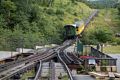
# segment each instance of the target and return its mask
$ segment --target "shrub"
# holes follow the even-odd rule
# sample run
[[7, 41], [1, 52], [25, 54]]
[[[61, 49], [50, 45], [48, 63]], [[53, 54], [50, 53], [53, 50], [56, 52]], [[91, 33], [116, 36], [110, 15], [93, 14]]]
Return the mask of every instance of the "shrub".
[[56, 10], [56, 14], [59, 15], [64, 15], [64, 9], [57, 8], [59, 9]]

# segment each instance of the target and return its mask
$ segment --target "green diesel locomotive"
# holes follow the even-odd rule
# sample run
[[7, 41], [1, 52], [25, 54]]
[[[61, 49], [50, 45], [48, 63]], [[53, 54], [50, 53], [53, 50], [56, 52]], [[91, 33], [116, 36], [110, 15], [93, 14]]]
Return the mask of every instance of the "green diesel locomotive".
[[84, 29], [85, 25], [84, 26], [84, 21], [79, 21], [81, 22], [75, 22], [75, 24], [69, 24], [64, 26], [65, 32], [64, 38], [65, 37], [64, 39], [66, 40], [67, 39], [74, 39], [79, 36], [80, 36], [80, 35]]

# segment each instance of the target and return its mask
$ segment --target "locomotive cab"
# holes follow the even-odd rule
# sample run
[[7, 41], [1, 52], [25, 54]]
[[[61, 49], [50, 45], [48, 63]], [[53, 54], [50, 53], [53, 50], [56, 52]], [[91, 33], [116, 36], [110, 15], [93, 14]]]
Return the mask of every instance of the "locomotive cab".
[[70, 24], [72, 25], [66, 25], [64, 26], [65, 32], [65, 36], [64, 34], [65, 39], [74, 39], [76, 33], [74, 25]]
[[74, 39], [78, 36], [80, 36], [80, 34], [84, 29], [84, 22], [82, 21], [78, 22], [75, 22], [75, 24], [71, 24], [67, 25], [64, 26], [65, 32], [64, 38], [65, 37], [64, 39]]

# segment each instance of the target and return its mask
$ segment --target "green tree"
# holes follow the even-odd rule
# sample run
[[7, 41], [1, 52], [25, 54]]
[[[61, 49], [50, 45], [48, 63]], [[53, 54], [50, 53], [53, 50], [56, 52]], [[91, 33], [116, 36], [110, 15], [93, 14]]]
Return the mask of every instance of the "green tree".
[[120, 14], [120, 2], [117, 6], [118, 12], [119, 10], [119, 16]]
[[0, 16], [0, 28], [6, 28], [7, 27], [6, 24], [5, 20], [2, 14]]
[[103, 28], [99, 27], [95, 30], [94, 34], [96, 38], [98, 41], [98, 42], [103, 43], [107, 43], [105, 42], [111, 41], [113, 33], [112, 35], [112, 33], [110, 29], [105, 27], [101, 27]]
[[[62, 42], [63, 36], [62, 37], [63, 31], [63, 26], [66, 24], [73, 23], [75, 17], [83, 18], [84, 16], [83, 14], [82, 17], [81, 17], [81, 13], [79, 13], [79, 5], [81, 9], [84, 6], [86, 6], [88, 10], [92, 10], [90, 8], [83, 3], [78, 2], [75, 0], [73, 1], [75, 1], [74, 5], [70, 0], [0, 0], [0, 39], [0, 50], [15, 50], [15, 48], [20, 47], [23, 45], [26, 48], [32, 48], [36, 45], [43, 45], [47, 44], [56, 43], [58, 44]], [[85, 14], [86, 16], [88, 15], [86, 14]], [[84, 10], [83, 11], [84, 13]]]
[[111, 42], [112, 41], [114, 36], [113, 37], [113, 33], [109, 28], [105, 27], [97, 26], [99, 27], [95, 27], [95, 29], [93, 29], [87, 30], [89, 31], [84, 33], [82, 41], [86, 44], [96, 44], [96, 45], [100, 44], [101, 46], [101, 51], [103, 51], [103, 44], [107, 42]]
[[23, 46], [24, 38], [22, 37], [24, 37], [22, 33], [22, 30], [16, 30], [18, 29], [14, 30], [14, 32], [10, 32], [12, 33], [7, 36], [7, 40], [8, 46], [9, 46], [11, 50], [16, 50], [16, 48], [19, 48]]
[[[11, 0], [3, 0], [1, 2], [0, 8], [1, 10], [0, 10], [0, 14], [2, 14], [6, 22], [6, 25], [7, 27], [6, 27], [7, 29], [10, 29], [13, 30], [14, 27], [13, 16], [14, 16], [14, 12], [16, 11], [16, 9], [17, 8], [14, 2], [11, 1]], [[5, 27], [4, 28], [5, 28]]]

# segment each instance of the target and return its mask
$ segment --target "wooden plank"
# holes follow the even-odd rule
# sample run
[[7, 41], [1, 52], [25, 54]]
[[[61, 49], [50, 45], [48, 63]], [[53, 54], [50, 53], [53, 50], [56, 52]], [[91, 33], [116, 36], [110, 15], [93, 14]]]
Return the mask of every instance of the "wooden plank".
[[114, 73], [115, 76], [120, 78], [120, 73]]
[[96, 77], [104, 78], [109, 76], [101, 73], [93, 72], [89, 72], [89, 75]]
[[113, 72], [108, 72], [108, 76], [111, 78], [115, 78], [115, 76]]

